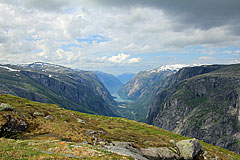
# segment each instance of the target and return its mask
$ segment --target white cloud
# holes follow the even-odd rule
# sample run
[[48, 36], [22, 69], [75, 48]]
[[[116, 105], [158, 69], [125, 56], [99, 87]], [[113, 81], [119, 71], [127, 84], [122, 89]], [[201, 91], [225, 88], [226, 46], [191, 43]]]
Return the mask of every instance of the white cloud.
[[107, 63], [122, 64], [130, 64], [137, 63], [141, 62], [141, 58], [140, 57], [134, 58], [129, 58], [130, 56], [129, 54], [119, 53], [118, 55], [110, 57], [111, 58], [107, 58], [107, 56], [104, 56], [100, 58], [96, 58], [97, 61], [100, 62]]
[[[23, 63], [35, 61], [43, 61], [65, 65], [70, 65], [81, 68], [83, 66], [90, 68], [94, 65], [90, 62], [97, 59], [98, 63], [94, 64], [96, 68], [104, 63], [108, 64], [136, 64], [142, 61], [141, 57], [147, 57], [147, 54], [157, 54], [163, 51], [170, 54], [183, 52], [186, 47], [199, 45], [205, 47], [207, 51], [230, 46], [240, 46], [239, 41], [240, 35], [232, 33], [231, 23], [227, 23], [224, 25], [214, 26], [207, 29], [195, 26], [190, 23], [186, 24], [169, 14], [159, 6], [152, 5], [146, 1], [112, 1], [104, 5], [105, 0], [41, 0], [20, 0], [12, 1], [0, 0], [0, 52], [1, 62], [18, 63]], [[146, 65], [152, 65], [152, 61], [149, 59]], [[114, 4], [116, 3], [121, 5], [113, 5], [109, 8], [109, 4]], [[214, 52], [209, 52], [209, 55], [215, 56]], [[128, 3], [130, 7], [121, 7]], [[96, 35], [94, 40], [88, 40]], [[81, 42], [76, 39], [86, 39]], [[156, 0], [153, 4], [160, 4]], [[122, 53], [115, 56], [116, 52]], [[161, 63], [156, 60], [155, 64]], [[166, 3], [162, 0], [161, 3]], [[131, 53], [131, 55], [124, 53]], [[104, 38], [96, 37], [100, 36]]]
[[129, 65], [130, 64], [134, 63], [138, 63], [141, 62], [141, 58], [139, 57], [137, 58], [133, 58], [128, 60]]
[[212, 61], [216, 59], [213, 57], [201, 56], [203, 57], [199, 57], [198, 60], [201, 60]]
[[240, 50], [235, 50], [234, 53], [240, 54]]
[[231, 54], [233, 52], [231, 50], [227, 50], [222, 53], [228, 54]]
[[215, 51], [211, 51], [207, 53], [210, 55], [214, 55], [215, 53]]

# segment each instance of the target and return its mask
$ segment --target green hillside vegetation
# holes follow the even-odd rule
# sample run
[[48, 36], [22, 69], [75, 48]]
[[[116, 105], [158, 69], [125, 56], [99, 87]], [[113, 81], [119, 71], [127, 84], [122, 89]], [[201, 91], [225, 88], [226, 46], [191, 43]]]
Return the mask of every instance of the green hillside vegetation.
[[[132, 142], [136, 148], [143, 147], [171, 147], [170, 139], [174, 140], [177, 142], [188, 138], [170, 132], [160, 128], [126, 119], [122, 118], [117, 118], [93, 115], [64, 109], [56, 105], [36, 102], [10, 95], [0, 95], [0, 104], [5, 103], [13, 106], [5, 111], [0, 111], [0, 134], [3, 138], [0, 138], [0, 158], [5, 159], [82, 159], [132, 159], [131, 157], [123, 156], [101, 150], [100, 146], [103, 143], [109, 143], [113, 141]], [[240, 155], [237, 154], [222, 148], [201, 142], [203, 147], [211, 157], [217, 157], [220, 159], [225, 160], [240, 159]], [[9, 115], [19, 121], [25, 121], [29, 125], [27, 129], [20, 132], [4, 132], [2, 128], [7, 123]]]

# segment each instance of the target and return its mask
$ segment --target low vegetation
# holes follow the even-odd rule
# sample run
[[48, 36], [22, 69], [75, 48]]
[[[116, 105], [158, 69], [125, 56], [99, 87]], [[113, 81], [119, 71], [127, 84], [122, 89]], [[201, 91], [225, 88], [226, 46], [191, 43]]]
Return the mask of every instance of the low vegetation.
[[[19, 120], [27, 121], [28, 127], [25, 131], [16, 133], [0, 133], [5, 136], [0, 139], [0, 159], [80, 159], [133, 159], [130, 157], [119, 155], [101, 150], [101, 145], [111, 143], [111, 141], [118, 141], [133, 142], [135, 147], [157, 147], [162, 146], [169, 147], [173, 146], [169, 142], [171, 138], [177, 142], [187, 138], [153, 126], [122, 118], [118, 118], [94, 115], [77, 112], [64, 109], [52, 104], [40, 103], [17, 97], [8, 95], [0, 95], [0, 103], [6, 103], [11, 105], [14, 111], [0, 111], [0, 129], [6, 124], [8, 115], [9, 115]], [[240, 159], [239, 155], [221, 148], [201, 142], [204, 149], [212, 156], [224, 160]]]

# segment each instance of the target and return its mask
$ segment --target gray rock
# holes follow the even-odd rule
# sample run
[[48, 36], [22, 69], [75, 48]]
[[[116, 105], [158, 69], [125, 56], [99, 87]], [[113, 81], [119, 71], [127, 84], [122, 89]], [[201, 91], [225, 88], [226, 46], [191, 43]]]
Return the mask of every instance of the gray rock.
[[198, 141], [197, 139], [190, 139], [186, 140], [183, 140], [179, 142], [176, 143], [176, 147], [177, 147], [180, 153], [179, 153], [181, 158], [185, 159], [186, 160], [191, 160], [195, 157], [199, 155], [199, 154], [204, 151], [203, 150], [201, 145]]
[[4, 136], [13, 135], [13, 134], [25, 131], [28, 127], [27, 121], [26, 123], [24, 120], [15, 118], [10, 115], [7, 115], [8, 121], [4, 124], [0, 130], [0, 136]]
[[101, 149], [115, 153], [121, 155], [130, 156], [134, 158], [136, 160], [146, 160], [148, 159], [142, 156], [140, 151], [138, 151], [140, 150], [134, 147], [133, 146], [131, 142], [119, 142], [115, 141], [111, 143], [113, 144], [112, 145], [106, 146], [101, 148]]
[[176, 142], [175, 141], [171, 139], [169, 142], [171, 143], [169, 144], [173, 144], [171, 145], [176, 146]]
[[0, 111], [13, 111], [13, 110], [12, 106], [6, 103], [1, 103], [0, 107]]
[[43, 113], [38, 112], [34, 112], [33, 115], [34, 116], [45, 116], [45, 114]]
[[151, 147], [147, 148], [142, 148], [140, 149], [142, 153], [142, 155], [148, 159], [155, 160], [161, 159], [164, 160], [174, 160], [179, 159], [179, 156], [171, 150], [166, 147], [160, 147], [156, 148]]
[[80, 123], [86, 124], [84, 123], [87, 123], [83, 120], [79, 118], [77, 118], [77, 122]]
[[55, 119], [52, 117], [54, 116], [48, 115], [45, 117], [44, 118], [44, 119], [51, 120]]

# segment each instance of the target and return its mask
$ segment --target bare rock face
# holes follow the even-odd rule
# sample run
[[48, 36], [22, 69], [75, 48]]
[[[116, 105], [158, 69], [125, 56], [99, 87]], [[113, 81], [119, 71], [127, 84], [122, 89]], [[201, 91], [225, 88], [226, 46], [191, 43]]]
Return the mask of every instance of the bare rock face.
[[1, 127], [0, 132], [0, 137], [4, 136], [8, 136], [18, 133], [25, 131], [28, 127], [27, 121], [26, 123], [24, 120], [15, 118], [10, 115], [7, 115], [8, 121]]
[[183, 140], [177, 143], [176, 142], [176, 146], [178, 149], [180, 154], [180, 158], [182, 158], [186, 160], [191, 160], [198, 156], [199, 156], [199, 155], [202, 151], [202, 147], [200, 143], [199, 144], [198, 140], [194, 139], [190, 139], [186, 140]]
[[171, 150], [166, 147], [161, 147], [153, 148], [155, 147], [152, 147], [148, 148], [142, 148], [140, 149], [144, 157], [146, 157], [147, 159], [156, 160], [160, 160], [158, 159], [165, 160], [175, 160], [179, 159], [179, 156]]
[[217, 69], [212, 71], [213, 66], [206, 66], [183, 69], [176, 73], [174, 83], [167, 89], [158, 93], [151, 105], [149, 107], [147, 118], [148, 123], [188, 137], [196, 138], [205, 142], [225, 148], [240, 154], [240, 147], [238, 143], [240, 135], [240, 120], [239, 116], [240, 110], [240, 65], [230, 65]]
[[0, 107], [0, 111], [13, 111], [13, 110], [12, 106], [6, 103], [1, 103]]

